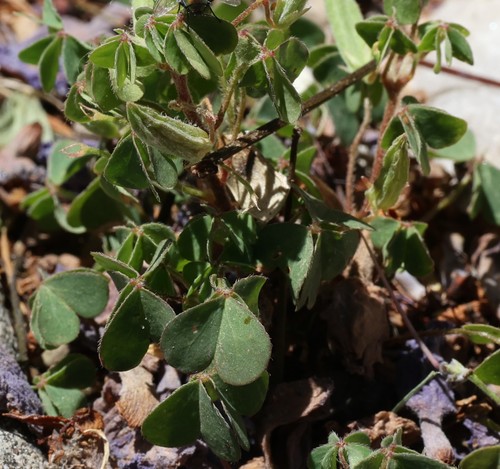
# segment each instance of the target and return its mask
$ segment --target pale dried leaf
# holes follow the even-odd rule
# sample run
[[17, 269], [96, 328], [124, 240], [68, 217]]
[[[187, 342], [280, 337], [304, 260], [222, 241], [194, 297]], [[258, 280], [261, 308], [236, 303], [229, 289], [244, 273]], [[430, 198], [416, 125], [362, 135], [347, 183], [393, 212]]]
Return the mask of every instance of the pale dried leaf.
[[268, 161], [258, 154], [254, 152], [241, 152], [233, 157], [233, 172], [230, 172], [227, 181], [227, 186], [239, 207], [250, 214], [257, 219], [263, 222], [269, 221], [274, 218], [284, 205], [290, 188], [288, 181], [285, 175], [276, 171]]

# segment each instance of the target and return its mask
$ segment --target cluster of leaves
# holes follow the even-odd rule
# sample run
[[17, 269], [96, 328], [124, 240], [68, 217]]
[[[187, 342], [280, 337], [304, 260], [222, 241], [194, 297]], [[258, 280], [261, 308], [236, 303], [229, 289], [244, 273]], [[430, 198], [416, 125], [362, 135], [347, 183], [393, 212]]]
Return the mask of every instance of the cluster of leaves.
[[[354, 432], [341, 439], [333, 431], [328, 438], [328, 443], [313, 450], [308, 461], [308, 469], [334, 469], [338, 467], [354, 469], [378, 469], [382, 467], [388, 467], [396, 469], [401, 469], [415, 467], [423, 467], [433, 469], [446, 469], [450, 466], [420, 454], [405, 447], [402, 441], [402, 431], [398, 430], [394, 435], [386, 437], [382, 440], [379, 450], [371, 450], [369, 437], [364, 432]], [[459, 469], [471, 469], [477, 467], [495, 467], [498, 460], [498, 449], [493, 447], [479, 449], [468, 455], [459, 465]]]
[[[271, 339], [260, 321], [258, 299], [266, 277], [251, 274], [282, 272], [296, 309], [314, 306], [321, 283], [341, 274], [358, 247], [361, 229], [371, 231], [373, 244], [381, 251], [388, 276], [401, 269], [422, 277], [434, 268], [423, 239], [424, 223], [405, 223], [379, 214], [394, 206], [408, 181], [410, 156], [415, 157], [426, 175], [429, 170], [429, 155], [459, 141], [466, 131], [465, 121], [407, 98], [387, 127], [380, 144], [385, 153], [380, 172], [365, 195], [373, 216], [363, 221], [327, 205], [309, 171], [314, 154], [313, 135], [304, 135], [297, 155], [287, 151], [281, 140], [292, 137], [292, 124], [259, 145], [266, 159], [250, 152], [244, 157], [262, 172], [256, 177], [223, 165], [228, 174], [227, 186], [241, 208], [236, 211], [217, 206], [190, 219], [177, 237], [165, 224], [146, 222], [138, 197], [148, 190], [159, 203], [170, 190], [181, 200], [188, 191], [208, 201], [211, 195], [188, 185], [182, 171], [203, 160], [205, 155], [259, 119], [279, 118], [283, 123], [294, 124], [303, 113], [301, 97], [292, 84], [307, 63], [318, 80], [307, 93], [337, 81], [375, 55], [379, 72], [390, 56], [409, 57], [415, 66], [422, 56], [445, 43], [445, 57], [473, 62], [463, 28], [442, 23], [421, 25], [410, 38], [405, 25], [418, 24], [422, 2], [385, 1], [387, 15], [363, 21], [354, 1], [331, 1], [332, 22], [338, 46], [323, 45], [323, 33], [302, 18], [306, 0], [277, 0], [263, 22], [233, 24], [206, 11], [196, 15], [179, 9], [176, 1], [135, 0], [132, 29], [120, 29], [94, 49], [67, 35], [50, 0], [45, 0], [43, 21], [49, 26], [49, 35], [20, 53], [23, 60], [40, 65], [44, 91], [53, 88], [61, 52], [70, 89], [65, 106], [65, 116], [113, 144], [98, 149], [79, 143], [60, 142], [49, 157], [46, 185], [23, 201], [28, 213], [46, 228], [59, 227], [76, 234], [122, 223], [113, 234], [114, 253], [93, 253], [97, 271], [107, 271], [119, 292], [99, 347], [101, 362], [110, 370], [125, 371], [138, 365], [152, 343], [161, 348], [167, 362], [191, 378], [158, 406], [143, 422], [143, 435], [152, 443], [167, 446], [183, 446], [201, 437], [223, 459], [234, 461], [250, 446], [243, 419], [259, 411], [268, 387], [267, 365], [271, 355]], [[80, 270], [48, 277], [32, 299], [31, 328], [41, 347], [51, 348], [74, 340], [79, 331], [79, 317], [92, 318], [102, 311], [107, 301], [107, 282], [101, 272]], [[384, 459], [409, 461], [403, 468], [427, 459], [402, 447], [397, 435], [373, 453], [366, 445], [366, 437], [348, 436], [341, 446], [336, 436], [312, 454], [313, 467], [335, 467], [335, 460], [371, 461], [379, 467]], [[378, 74], [335, 97], [331, 110], [342, 140], [350, 142], [359, 127], [358, 112], [365, 97], [383, 108], [387, 97]], [[68, 413], [55, 390], [66, 389], [79, 358], [70, 357], [36, 383], [48, 412]], [[69, 179], [85, 167], [91, 167], [94, 178], [80, 194], [68, 188]], [[484, 191], [490, 173], [478, 169], [476, 205], [494, 203]], [[259, 112], [243, 120], [250, 99], [260, 100]], [[287, 159], [294, 169], [285, 176], [277, 162]], [[75, 387], [79, 395], [89, 382], [86, 378]], [[286, 221], [269, 224], [281, 211]], [[352, 41], [355, 24], [360, 36]]]

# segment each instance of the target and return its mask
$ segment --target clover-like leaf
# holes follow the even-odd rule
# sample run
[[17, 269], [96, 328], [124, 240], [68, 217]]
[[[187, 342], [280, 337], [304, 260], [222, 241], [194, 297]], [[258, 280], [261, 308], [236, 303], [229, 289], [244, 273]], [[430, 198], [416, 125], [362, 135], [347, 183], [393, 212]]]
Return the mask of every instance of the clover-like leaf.
[[146, 352], [150, 343], [158, 341], [165, 326], [175, 315], [171, 307], [164, 301], [153, 293], [143, 288], [136, 287], [121, 302], [117, 304], [106, 326], [99, 348], [100, 359], [105, 367], [114, 371], [122, 371], [130, 369], [138, 365]]
[[79, 321], [78, 316], [89, 318], [97, 316], [104, 308], [108, 299], [108, 282], [103, 275], [88, 269], [79, 269], [53, 275], [44, 281], [36, 293], [33, 302], [33, 308], [31, 320], [31, 327], [35, 336], [42, 347], [53, 347], [70, 342], [77, 337], [79, 330]]
[[161, 346], [169, 363], [184, 372], [191, 373], [201, 371], [211, 365], [224, 382], [235, 385], [243, 385], [254, 381], [265, 369], [270, 356], [271, 348], [270, 339], [261, 323], [237, 295], [225, 298], [220, 296], [187, 310], [179, 315], [166, 326], [161, 341]]

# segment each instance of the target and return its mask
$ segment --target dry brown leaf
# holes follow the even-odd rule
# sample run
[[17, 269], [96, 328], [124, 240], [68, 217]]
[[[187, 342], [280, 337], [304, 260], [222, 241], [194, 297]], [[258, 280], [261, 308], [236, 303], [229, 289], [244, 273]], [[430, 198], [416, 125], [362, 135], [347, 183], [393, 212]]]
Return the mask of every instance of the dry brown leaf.
[[420, 436], [420, 430], [417, 424], [412, 420], [401, 417], [394, 413], [389, 411], [382, 411], [369, 418], [351, 423], [347, 426], [351, 431], [360, 430], [368, 435], [372, 444], [375, 448], [379, 447], [382, 439], [395, 433], [400, 428], [402, 428], [402, 434], [403, 444], [406, 446], [413, 445]]
[[267, 469], [268, 467], [265, 462], [265, 461], [264, 457], [256, 457], [247, 462], [238, 468], [241, 469]]
[[158, 403], [157, 398], [152, 394], [153, 384], [153, 378], [150, 372], [141, 366], [139, 366], [131, 370], [119, 373], [122, 382], [122, 386], [119, 395], [120, 396], [116, 404], [117, 409], [130, 427], [135, 428], [140, 427], [143, 421]]
[[[264, 408], [261, 412], [262, 417], [261, 421], [262, 447], [268, 465], [272, 465], [271, 462], [274, 458], [271, 448], [271, 433], [279, 427], [290, 424], [296, 424], [284, 438], [287, 443], [280, 445], [280, 449], [287, 451], [287, 469], [295, 469], [297, 461], [303, 461], [303, 457], [297, 458], [295, 452], [300, 451], [300, 445], [297, 444], [293, 456], [287, 450], [290, 446], [290, 438], [296, 443], [307, 427], [302, 425], [308, 422], [323, 418], [330, 412], [329, 400], [333, 389], [333, 384], [329, 379], [309, 379], [286, 383], [282, 383], [276, 386], [269, 396]], [[294, 435], [295, 430], [299, 431]]]
[[389, 336], [389, 330], [386, 310], [381, 289], [372, 284], [365, 283], [359, 278], [354, 277], [338, 281], [332, 290], [331, 304], [321, 312], [321, 317], [328, 322], [328, 336], [329, 346], [342, 354], [344, 363], [349, 371], [369, 377], [373, 376], [373, 367], [375, 363], [382, 361], [382, 344]]

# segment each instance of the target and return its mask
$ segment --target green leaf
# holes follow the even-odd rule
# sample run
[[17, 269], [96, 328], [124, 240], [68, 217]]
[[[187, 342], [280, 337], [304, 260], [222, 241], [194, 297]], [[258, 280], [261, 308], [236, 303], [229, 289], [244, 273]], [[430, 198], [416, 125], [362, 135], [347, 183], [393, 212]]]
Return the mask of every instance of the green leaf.
[[61, 301], [48, 289], [40, 287], [36, 294], [32, 308], [32, 313], [30, 321], [30, 327], [36, 339], [42, 348], [53, 348], [72, 341], [78, 336], [80, 323], [75, 312], [62, 301]]
[[208, 241], [210, 232], [212, 228], [213, 218], [209, 215], [204, 215], [202, 216], [195, 217], [189, 221], [180, 234], [177, 243], [180, 254], [186, 259], [194, 261], [208, 260]]
[[309, 230], [305, 226], [289, 223], [278, 223], [268, 225], [259, 233], [259, 237], [256, 245], [255, 250], [265, 268], [270, 269], [279, 268], [289, 275], [295, 302], [298, 301], [299, 295], [307, 275], [311, 261], [313, 256], [314, 248], [312, 236]]
[[334, 37], [340, 53], [349, 70], [353, 71], [369, 62], [372, 58], [371, 50], [358, 34], [355, 25], [363, 20], [362, 14], [355, 0], [335, 0], [326, 2], [327, 13]]
[[116, 52], [120, 44], [120, 36], [115, 36], [110, 39], [99, 46], [91, 52], [89, 56], [89, 60], [97, 66], [104, 68], [115, 68], [115, 58]]
[[266, 397], [269, 383], [269, 375], [265, 371], [258, 379], [244, 386], [233, 386], [228, 384], [223, 381], [216, 375], [212, 377], [214, 385], [222, 400], [230, 405], [238, 414], [246, 416], [251, 416], [257, 413], [262, 406]]
[[107, 324], [99, 346], [99, 355], [103, 366], [112, 371], [125, 371], [133, 368], [139, 364], [147, 350], [150, 343], [150, 333], [149, 326], [142, 307], [139, 289], [134, 289], [125, 299], [121, 304], [116, 305], [111, 317]]
[[384, 28], [389, 18], [387, 16], [377, 15], [367, 19], [363, 21], [358, 22], [355, 26], [356, 30], [366, 43], [371, 47], [377, 42], [381, 32]]
[[496, 327], [490, 325], [484, 324], [468, 324], [463, 326], [459, 329], [457, 331], [463, 334], [466, 334], [470, 340], [474, 343], [479, 344], [485, 344], [492, 343], [500, 346], [500, 329]]
[[110, 182], [125, 187], [140, 189], [144, 189], [149, 187], [149, 181], [144, 163], [135, 147], [132, 135], [128, 134], [121, 138], [107, 162], [104, 172], [104, 177]]
[[49, 45], [44, 50], [40, 58], [39, 64], [40, 70], [40, 76], [43, 90], [47, 93], [51, 91], [55, 84], [58, 72], [59, 72], [59, 56], [60, 58], [63, 42], [63, 38], [57, 34]]
[[155, 181], [162, 190], [170, 190], [174, 188], [178, 181], [178, 176], [179, 170], [175, 163], [170, 158], [154, 148], [148, 146], [149, 157], [152, 165]]
[[[370, 445], [370, 441], [368, 437], [368, 442], [362, 443], [363, 444], [349, 442], [343, 449], [345, 455], [345, 459], [349, 462], [350, 467], [357, 467], [356, 465], [363, 460], [369, 456], [372, 452]], [[349, 437], [346, 437], [345, 442], [347, 443], [346, 439]]]
[[79, 269], [53, 275], [44, 281], [36, 292], [33, 304], [33, 310], [31, 320], [31, 326], [36, 338], [42, 347], [51, 347], [67, 343], [75, 339], [79, 331], [79, 321], [77, 316], [88, 318], [97, 316], [106, 306], [108, 298], [108, 284], [106, 279], [103, 275], [87, 269]]
[[58, 363], [43, 374], [44, 380], [47, 384], [61, 388], [75, 388], [82, 389], [94, 385], [96, 377], [96, 368], [94, 364], [89, 358], [84, 355], [76, 353], [71, 353]]
[[139, 277], [139, 273], [133, 268], [121, 261], [99, 252], [91, 252], [91, 254], [98, 265], [102, 268], [109, 272], [115, 271], [121, 273], [127, 277], [131, 279]]
[[150, 340], [155, 343], [159, 342], [165, 326], [175, 317], [175, 313], [168, 303], [152, 292], [144, 288], [139, 290], [141, 306], [144, 312], [144, 314], [149, 325]]
[[422, 138], [413, 118], [407, 111], [400, 113], [399, 118], [406, 134], [410, 148], [420, 165], [424, 174], [428, 175], [430, 171], [426, 145]]
[[64, 37], [62, 50], [63, 66], [68, 81], [71, 85], [76, 82], [79, 74], [83, 71], [84, 59], [92, 48], [70, 35]]
[[337, 460], [338, 448], [334, 445], [326, 444], [313, 449], [308, 458], [307, 465], [308, 469], [337, 469]]
[[120, 105], [121, 101], [115, 93], [111, 82], [109, 70], [105, 68], [97, 66], [89, 62], [86, 67], [91, 69], [90, 82], [90, 87], [93, 100], [104, 112], [112, 110]]
[[463, 119], [453, 116], [442, 110], [435, 108], [418, 104], [410, 104], [407, 109], [414, 119], [417, 127], [426, 143], [433, 148], [441, 148], [449, 146], [459, 141], [467, 130], [467, 123]]
[[67, 214], [67, 221], [71, 226], [76, 227], [82, 226], [89, 230], [96, 229], [105, 224], [122, 220], [122, 207], [118, 202], [110, 198], [102, 189], [100, 185], [100, 178], [95, 178], [89, 185], [89, 186], [74, 199]]
[[421, 33], [421, 41], [417, 49], [421, 52], [429, 52], [435, 50], [436, 44], [436, 38], [438, 34], [439, 28], [439, 23], [426, 23], [422, 24], [419, 28], [419, 32]]
[[195, 163], [201, 159], [213, 147], [206, 132], [200, 128], [162, 114], [148, 107], [132, 103], [127, 103], [127, 116], [133, 130], [141, 140], [156, 148], [161, 152], [184, 159], [191, 163]]
[[375, 229], [370, 234], [373, 243], [376, 248], [381, 249], [385, 247], [390, 241], [394, 235], [400, 228], [400, 223], [396, 220], [392, 218], [384, 217], [377, 217], [370, 222], [370, 225]]
[[50, 385], [46, 385], [43, 390], [48, 399], [51, 401], [53, 408], [57, 411], [57, 415], [60, 415], [66, 418], [71, 418], [78, 409], [85, 406], [85, 395], [80, 389], [72, 389], [62, 388]]
[[168, 398], [157, 406], [145, 420], [142, 425], [142, 434], [149, 442], [155, 445], [170, 447], [175, 447], [184, 446], [192, 443], [200, 437], [200, 415], [199, 398], [201, 383], [197, 380], [188, 383], [175, 390]]
[[266, 278], [261, 276], [252, 276], [243, 278], [236, 281], [232, 288], [237, 295], [242, 298], [254, 315], [259, 316], [259, 295], [261, 290], [263, 286], [266, 281]]
[[87, 318], [93, 318], [102, 312], [108, 301], [108, 281], [105, 276], [92, 270], [83, 268], [55, 274], [44, 281], [40, 288], [45, 288], [49, 290], [77, 314], [82, 317]]
[[184, 372], [192, 373], [204, 370], [211, 364], [224, 382], [234, 385], [245, 385], [259, 377], [265, 369], [270, 356], [271, 344], [268, 336], [263, 326], [243, 302], [235, 297], [223, 298], [219, 297], [187, 310], [179, 315], [168, 324], [162, 336], [161, 345], [167, 361]]
[[457, 163], [469, 161], [476, 156], [476, 141], [473, 132], [469, 128], [459, 141], [452, 145], [442, 149], [432, 151], [432, 156], [449, 159]]
[[417, 47], [408, 35], [402, 30], [396, 27], [390, 41], [390, 48], [400, 55], [404, 55], [408, 53], [417, 53]]
[[181, 52], [193, 69], [197, 71], [204, 79], [209, 79], [211, 75], [209, 68], [196, 48], [193, 44], [191, 37], [188, 33], [181, 29], [174, 29], [174, 37]]
[[316, 221], [329, 223], [343, 228], [372, 230], [372, 227], [368, 224], [344, 212], [330, 208], [323, 201], [316, 198], [310, 194], [297, 188], [296, 190], [302, 198], [311, 217]]
[[484, 447], [476, 450], [469, 454], [461, 461], [459, 465], [459, 469], [468, 469], [491, 468], [495, 468], [500, 466], [500, 445], [494, 445], [496, 446]]
[[76, 158], [68, 155], [68, 149], [74, 142], [67, 140], [60, 140], [54, 144], [51, 153], [48, 158], [47, 165], [47, 178], [53, 185], [60, 186], [80, 170], [84, 167], [91, 157], [93, 155], [84, 156]]
[[237, 461], [240, 457], [240, 450], [234, 433], [227, 422], [222, 416], [220, 412], [214, 405], [203, 385], [199, 385], [199, 401], [200, 431], [203, 439], [214, 453], [222, 459], [230, 461]]
[[297, 78], [306, 65], [309, 57], [309, 53], [308, 49], [302, 41], [294, 37], [291, 37], [280, 45], [275, 52], [275, 56], [277, 61], [281, 66], [285, 72], [288, 79], [291, 83]]
[[313, 256], [296, 308], [298, 309], [305, 305], [310, 309], [314, 306], [320, 285], [322, 280], [328, 281], [341, 273], [356, 251], [359, 240], [359, 233], [356, 231], [348, 231], [344, 233], [336, 232], [328, 229], [322, 229], [316, 238]]
[[299, 95], [288, 78], [284, 69], [274, 58], [269, 62], [263, 62], [266, 66], [268, 81], [268, 85], [271, 90], [271, 98], [280, 118], [286, 122], [295, 123], [299, 118], [302, 111], [302, 103]]
[[194, 46], [208, 68], [210, 73], [210, 77], [215, 78], [219, 77], [223, 75], [223, 69], [221, 63], [217, 58], [215, 54], [203, 41], [194, 30], [190, 30], [189, 33], [191, 41]]
[[373, 186], [366, 191], [366, 195], [371, 204], [375, 209], [386, 210], [395, 205], [403, 189], [407, 185], [409, 174], [409, 161], [407, 149], [407, 140], [406, 136], [399, 136], [394, 141], [392, 145], [384, 156], [383, 165], [379, 175]]
[[63, 25], [62, 20], [60, 16], [54, 6], [52, 0], [44, 0], [43, 5], [42, 20], [43, 24], [47, 25], [51, 30], [59, 30], [63, 29]]
[[305, 8], [307, 0], [278, 0], [276, 3], [273, 15], [273, 20], [275, 25], [281, 29], [285, 29], [292, 25], [296, 21], [306, 12], [308, 8]]
[[80, 123], [87, 123], [91, 121], [90, 117], [82, 110], [89, 105], [81, 96], [81, 88], [78, 84], [74, 84], [70, 89], [69, 93], [65, 102], [64, 114], [69, 120]]
[[416, 24], [420, 17], [422, 8], [425, 2], [421, 0], [384, 0], [384, 9], [387, 15], [392, 16], [394, 12], [398, 23], [403, 24]]
[[28, 46], [24, 49], [19, 52], [19, 59], [24, 62], [33, 65], [37, 65], [42, 55], [45, 50], [52, 42], [57, 35], [51, 34], [35, 42]]
[[477, 193], [481, 195], [488, 214], [493, 220], [495, 224], [500, 225], [500, 199], [497, 195], [498, 187], [500, 187], [500, 170], [493, 166], [485, 163], [484, 163], [477, 166], [474, 172], [475, 184], [475, 189]]
[[434, 263], [429, 253], [421, 234], [415, 225], [406, 229], [406, 244], [404, 262], [404, 268], [413, 275], [418, 276], [425, 276], [432, 272], [434, 265]]
[[451, 44], [453, 57], [468, 64], [473, 65], [474, 62], [473, 53], [468, 42], [462, 33], [450, 25], [447, 32], [449, 40]]
[[185, 75], [189, 72], [190, 68], [189, 62], [180, 49], [175, 33], [175, 28], [169, 28], [165, 39], [164, 50], [164, 54], [167, 62], [172, 69], [181, 75]]
[[[122, 88], [125, 83], [125, 80], [129, 77], [130, 61], [130, 46], [125, 42], [121, 42], [116, 50], [115, 55], [115, 59], [114, 68], [116, 72], [115, 78], [117, 88]], [[131, 82], [133, 80], [130, 78]]]
[[296, 22], [291, 25], [290, 30], [292, 37], [296, 37], [300, 39], [308, 48], [312, 48], [325, 43], [325, 35], [323, 31], [321, 26], [315, 22], [307, 18], [301, 17]]
[[480, 380], [488, 384], [500, 385], [500, 350], [497, 350], [483, 361], [479, 366], [475, 368], [474, 373]]
[[415, 452], [410, 452], [410, 449], [399, 446], [395, 448], [395, 452], [391, 459], [390, 466], [396, 469], [418, 468], [435, 469], [449, 469], [450, 466], [441, 462], [422, 455]]

